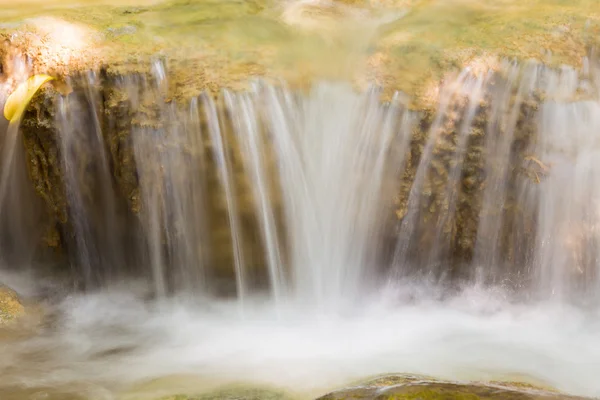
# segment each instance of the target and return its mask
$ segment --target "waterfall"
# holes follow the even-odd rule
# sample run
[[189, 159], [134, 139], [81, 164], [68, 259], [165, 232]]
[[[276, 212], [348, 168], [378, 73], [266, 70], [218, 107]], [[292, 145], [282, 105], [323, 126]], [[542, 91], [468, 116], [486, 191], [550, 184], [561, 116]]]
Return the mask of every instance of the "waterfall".
[[[164, 101], [169, 89], [163, 64], [156, 63], [151, 76], [117, 79], [111, 94], [124, 110], [112, 111], [98, 101], [98, 75], [90, 74], [78, 78], [85, 90], [57, 97], [55, 125], [70, 230], [66, 243], [72, 264], [86, 287], [102, 286], [125, 276], [147, 279], [158, 297], [180, 290], [202, 293], [220, 292], [221, 281], [234, 277], [236, 297], [242, 305], [249, 293], [264, 290], [264, 278], [275, 302], [295, 300], [329, 308], [358, 294], [372, 277], [368, 266], [382, 261], [376, 250], [392, 207], [395, 176], [404, 157], [410, 134], [410, 113], [398, 100], [382, 106], [377, 89], [360, 94], [344, 84], [328, 83], [318, 84], [305, 96], [284, 87], [257, 82], [248, 93], [225, 92], [216, 101], [204, 94], [183, 107]], [[115, 170], [115, 157], [124, 157], [135, 165], [135, 189], [122, 198], [122, 182], [114, 178], [127, 172]], [[124, 199], [134, 211], [125, 212]], [[121, 127], [127, 130], [125, 140], [121, 134]], [[131, 119], [125, 124], [122, 119], [125, 114]], [[126, 102], [117, 96], [126, 93]]]
[[225, 91], [225, 100], [239, 138], [246, 161], [255, 200], [259, 222], [266, 254], [266, 259], [271, 290], [275, 302], [279, 303], [285, 291], [283, 273], [284, 273], [275, 221], [274, 211], [270, 200], [273, 196], [269, 188], [266, 175], [266, 168], [263, 162], [265, 154], [262, 148], [265, 139], [260, 134], [257, 111], [251, 97], [246, 95], [235, 96]]
[[[139, 176], [141, 205], [140, 215], [143, 239], [137, 251], [149, 265], [149, 272], [156, 294], [162, 296], [172, 289], [206, 290], [208, 257], [210, 244], [207, 234], [207, 216], [204, 141], [201, 135], [199, 114], [197, 101], [192, 102], [188, 109], [178, 110], [174, 105], [154, 100], [164, 98], [167, 88], [164, 67], [161, 62], [155, 62], [152, 80], [140, 82], [125, 82], [125, 90], [137, 91], [141, 95], [133, 105], [136, 120], [131, 132], [133, 152]], [[235, 210], [231, 209], [230, 214], [235, 215]], [[148, 123], [153, 117], [155, 123]]]
[[[517, 64], [506, 65], [507, 72], [505, 85], [501, 85], [496, 95], [496, 100], [492, 106], [486, 128], [488, 133], [485, 144], [487, 161], [485, 172], [487, 182], [483, 195], [474, 257], [475, 269], [474, 273], [481, 281], [494, 281], [496, 274], [494, 270], [502, 261], [501, 232], [503, 228], [503, 213], [496, 211], [505, 209], [506, 203], [506, 193], [511, 163], [511, 149], [523, 103], [531, 98], [537, 76], [539, 66], [534, 64], [526, 66], [523, 72]], [[516, 97], [511, 101], [512, 94], [516, 85]]]
[[[594, 301], [600, 280], [597, 226], [600, 216], [595, 206], [600, 122], [597, 70], [589, 59], [584, 70], [551, 69], [535, 63], [502, 62], [496, 70], [482, 71], [468, 68], [443, 82], [436, 106], [420, 112], [410, 110], [398, 94], [384, 103], [377, 87], [360, 92], [341, 82], [319, 82], [305, 92], [255, 80], [245, 92], [224, 91], [215, 97], [205, 93], [184, 103], [171, 98], [166, 66], [157, 60], [148, 75], [109, 77], [91, 73], [72, 78], [74, 92], [51, 99], [55, 111], [52, 123], [60, 162], [60, 177], [66, 204], [63, 245], [84, 287], [102, 287], [125, 277], [149, 281], [156, 296], [164, 297], [180, 291], [202, 295], [234, 295], [242, 308], [254, 293], [265, 293], [276, 303], [296, 302], [325, 310], [341, 308], [382, 287], [418, 277], [445, 286], [469, 284], [496, 285], [530, 297]], [[8, 132], [2, 175], [2, 218], [17, 218], [25, 228], [27, 217], [16, 212], [10, 194], [18, 187], [25, 191], [26, 179], [11, 160], [19, 153]], [[4, 234], [5, 255], [16, 245]], [[32, 232], [23, 241], [39, 241]]]
[[[26, 154], [21, 145], [18, 123], [10, 123], [2, 118], [0, 122], [0, 130], [3, 134], [0, 141], [0, 268], [22, 270], [33, 267], [39, 257], [48, 255], [41, 244], [44, 238], [40, 228], [44, 223], [45, 215], [42, 202], [36, 195], [34, 188], [28, 178], [28, 167], [26, 159]], [[13, 57], [10, 66], [13, 76], [9, 79], [0, 83], [0, 105], [3, 107], [11, 91], [19, 84], [26, 81], [30, 66], [20, 57]]]
[[[436, 102], [415, 111], [401, 92], [389, 97], [377, 86], [360, 91], [345, 82], [319, 81], [304, 89], [254, 79], [244, 91], [224, 90], [181, 99], [171, 85], [167, 63], [155, 61], [150, 72], [116, 77], [102, 70], [69, 77], [70, 92], [46, 88], [28, 109], [20, 124], [0, 124], [6, 134], [0, 140], [0, 264], [3, 282], [22, 283], [4, 270], [25, 268], [73, 278], [79, 289], [66, 296], [49, 296], [43, 326], [0, 342], [0, 393], [71, 394], [111, 398], [140, 397], [136, 390], [153, 392], [149, 398], [161, 398], [182, 387], [188, 378], [200, 387], [244, 383], [275, 385], [311, 398], [366, 376], [399, 371], [457, 380], [531, 380], [577, 394], [595, 396], [600, 393], [595, 367], [600, 359], [597, 322], [600, 281], [600, 75], [594, 60], [586, 60], [584, 70], [554, 69], [534, 63], [502, 62], [493, 69], [467, 68], [442, 80]], [[61, 293], [45, 274], [32, 280]], [[0, 100], [19, 82], [0, 82]]]
[[85, 76], [85, 91], [80, 94], [71, 94], [57, 99], [56, 112], [56, 125], [60, 136], [60, 147], [59, 152], [62, 158], [61, 163], [68, 207], [68, 214], [73, 230], [73, 242], [68, 244], [73, 250], [69, 252], [74, 267], [82, 272], [83, 284], [95, 286], [117, 281], [119, 268], [124, 264], [122, 244], [117, 240], [120, 227], [117, 216], [116, 195], [114, 191], [108, 157], [105, 147], [101, 121], [102, 105], [99, 98], [98, 87], [98, 78], [93, 72]]
[[[399, 227], [398, 240], [395, 252], [393, 264], [397, 271], [395, 278], [403, 276], [407, 273], [412, 273], [411, 269], [408, 265], [411, 263], [409, 252], [415, 245], [415, 241], [420, 234], [419, 230], [421, 226], [421, 215], [420, 211], [421, 205], [421, 196], [424, 191], [424, 186], [428, 171], [431, 166], [436, 144], [449, 108], [453, 98], [462, 87], [465, 81], [468, 77], [468, 71], [463, 71], [457, 78], [452, 80], [444, 86], [441, 90], [439, 103], [435, 118], [429, 130], [425, 145], [421, 153], [417, 168], [411, 183], [407, 201], [406, 210], [403, 214]], [[448, 185], [453, 185], [457, 182], [449, 182]]]
[[398, 104], [380, 107], [377, 90], [357, 96], [348, 86], [328, 84], [316, 85], [305, 98], [295, 99], [284, 89], [265, 87], [255, 93], [255, 102], [260, 103], [262, 95], [267, 97], [263, 116], [272, 138], [278, 162], [278, 172], [282, 195], [289, 252], [288, 263], [291, 273], [293, 294], [303, 302], [326, 306], [357, 295], [369, 272], [367, 266], [376, 264], [370, 251], [377, 243], [378, 228], [386, 216], [379, 213], [384, 175], [389, 165], [388, 155], [391, 142], [407, 134], [399, 124], [402, 110]]
[[596, 101], [583, 101], [570, 104], [562, 104], [558, 102], [549, 102], [542, 107], [539, 118], [539, 126], [545, 133], [538, 144], [540, 153], [551, 171], [538, 188], [538, 205], [537, 218], [539, 231], [535, 249], [536, 257], [533, 264], [536, 271], [536, 281], [539, 288], [546, 295], [561, 297], [587, 293], [597, 299], [600, 282], [600, 230], [600, 209], [598, 203], [600, 176], [600, 123], [600, 104]]

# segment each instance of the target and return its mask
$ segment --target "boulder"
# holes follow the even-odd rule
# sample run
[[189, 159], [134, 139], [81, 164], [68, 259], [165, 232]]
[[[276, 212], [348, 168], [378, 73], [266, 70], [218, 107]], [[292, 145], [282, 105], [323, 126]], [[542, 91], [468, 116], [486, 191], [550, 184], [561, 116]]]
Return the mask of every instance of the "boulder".
[[560, 400], [571, 400], [584, 399], [581, 397], [570, 396], [548, 389], [528, 384], [515, 382], [463, 383], [436, 380], [426, 377], [402, 375], [398, 376], [388, 376], [376, 379], [354, 387], [333, 392], [322, 397], [317, 400]]

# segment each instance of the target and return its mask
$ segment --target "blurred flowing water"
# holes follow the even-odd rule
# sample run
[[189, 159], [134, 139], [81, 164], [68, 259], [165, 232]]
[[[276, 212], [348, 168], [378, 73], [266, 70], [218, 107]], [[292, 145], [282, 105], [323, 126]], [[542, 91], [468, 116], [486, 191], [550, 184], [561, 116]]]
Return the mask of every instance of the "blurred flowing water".
[[[37, 201], [27, 180], [23, 150], [13, 125], [3, 138], [0, 209], [2, 262], [18, 272], [3, 278], [21, 292], [36, 295], [40, 281], [46, 284], [44, 320], [0, 342], [0, 393], [3, 399], [48, 396], [98, 399], [127, 398], [144, 382], [171, 376], [192, 376], [201, 388], [223, 383], [241, 382], [274, 385], [303, 396], [315, 396], [353, 380], [380, 373], [412, 372], [452, 379], [527, 379], [580, 395], [600, 396], [600, 384], [595, 376], [600, 365], [598, 289], [600, 282], [600, 213], [598, 208], [600, 109], [598, 70], [553, 70], [537, 64], [503, 63], [498, 71], [465, 70], [442, 84], [437, 108], [428, 122], [404, 103], [401, 94], [384, 104], [376, 87], [359, 94], [343, 82], [320, 82], [304, 93], [257, 80], [247, 92], [223, 91], [217, 100], [205, 94], [184, 105], [167, 99], [169, 81], [163, 63], [155, 62], [152, 74], [114, 78], [110, 86], [129, 100], [110, 110], [100, 99], [106, 94], [94, 72], [77, 78], [84, 89], [54, 98], [56, 133], [71, 237], [66, 243], [71, 273], [84, 292], [70, 290], [61, 280], [49, 280], [32, 260], [40, 240], [35, 218]], [[115, 147], [124, 152], [129, 145], [139, 187], [124, 200], [118, 186]], [[468, 215], [475, 215], [471, 235], [461, 230]], [[150, 390], [152, 395], [168, 394], [168, 378], [164, 388]], [[33, 279], [18, 279], [29, 264]], [[407, 195], [403, 207], [397, 197], [404, 189]], [[472, 255], [463, 258], [460, 248], [470, 248]], [[419, 131], [424, 145], [414, 145]]]

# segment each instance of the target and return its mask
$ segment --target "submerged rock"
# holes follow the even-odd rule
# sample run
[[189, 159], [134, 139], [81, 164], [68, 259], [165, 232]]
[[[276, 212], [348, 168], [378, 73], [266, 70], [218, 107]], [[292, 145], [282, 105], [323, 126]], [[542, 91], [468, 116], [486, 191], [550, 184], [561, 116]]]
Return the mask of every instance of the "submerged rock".
[[5, 287], [0, 286], [0, 326], [1, 326], [13, 320], [24, 313], [24, 308], [15, 292]]
[[570, 396], [547, 389], [528, 384], [507, 382], [475, 383], [469, 383], [465, 384], [452, 382], [439, 381], [424, 377], [399, 375], [383, 377], [354, 387], [333, 392], [322, 397], [317, 400], [545, 400], [560, 399], [569, 400], [584, 399], [581, 397]]

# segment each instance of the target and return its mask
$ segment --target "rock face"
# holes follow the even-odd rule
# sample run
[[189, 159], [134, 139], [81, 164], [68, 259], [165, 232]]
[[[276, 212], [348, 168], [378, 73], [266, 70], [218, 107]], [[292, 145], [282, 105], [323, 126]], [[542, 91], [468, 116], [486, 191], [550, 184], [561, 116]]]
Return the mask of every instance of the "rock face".
[[584, 398], [569, 396], [524, 384], [515, 383], [474, 384], [461, 384], [448, 382], [436, 381], [426, 378], [411, 376], [391, 376], [374, 380], [359, 386], [334, 392], [319, 398], [319, 400], [559, 400], [582, 400]]
[[16, 293], [10, 289], [0, 286], [0, 326], [4, 325], [16, 319], [16, 318], [24, 313], [24, 308], [19, 299]]

